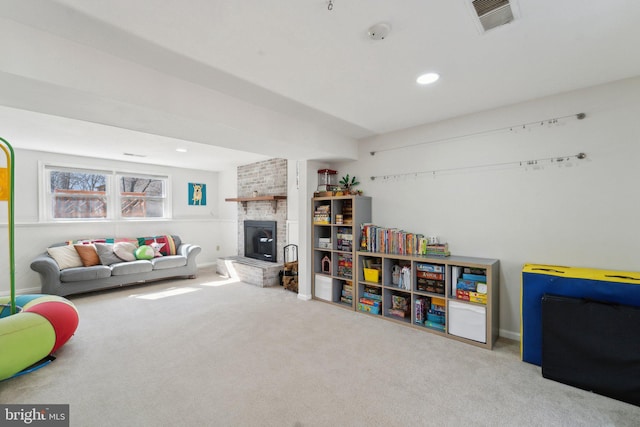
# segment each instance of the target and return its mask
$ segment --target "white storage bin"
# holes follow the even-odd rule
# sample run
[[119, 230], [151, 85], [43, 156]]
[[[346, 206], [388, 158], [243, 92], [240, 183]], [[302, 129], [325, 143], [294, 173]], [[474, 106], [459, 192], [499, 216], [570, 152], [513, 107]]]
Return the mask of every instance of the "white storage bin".
[[463, 303], [455, 301], [449, 301], [447, 316], [448, 331], [450, 334], [480, 342], [486, 343], [486, 307]]
[[332, 286], [332, 278], [316, 274], [315, 277], [315, 297], [324, 300], [329, 301], [333, 301], [332, 298], [333, 293]]

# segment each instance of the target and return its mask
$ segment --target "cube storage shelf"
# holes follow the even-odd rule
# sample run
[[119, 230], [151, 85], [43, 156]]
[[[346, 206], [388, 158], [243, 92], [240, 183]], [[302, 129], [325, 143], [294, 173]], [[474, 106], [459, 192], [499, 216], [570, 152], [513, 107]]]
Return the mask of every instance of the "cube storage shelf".
[[[484, 348], [492, 349], [499, 332], [499, 260], [457, 256], [441, 257], [415, 256], [357, 251], [357, 280], [354, 284], [355, 289], [356, 309], [364, 313]], [[458, 279], [463, 279], [463, 274], [467, 277], [484, 276], [486, 285], [482, 293], [459, 289]], [[378, 282], [365, 280], [365, 269], [372, 265], [379, 265], [380, 273]], [[360, 303], [362, 297], [366, 303]], [[373, 300], [379, 303], [370, 304]]]
[[334, 197], [317, 197], [312, 199], [313, 246], [312, 251], [312, 294], [314, 299], [350, 309], [355, 309], [355, 285], [356, 273], [354, 269], [356, 265], [356, 252], [358, 248], [361, 223], [371, 222], [371, 198], [362, 196], [336, 196]]
[[[491, 350], [499, 333], [499, 260], [458, 256], [436, 257], [405, 255], [359, 251], [361, 225], [371, 221], [371, 198], [360, 196], [333, 196], [312, 198], [312, 273], [311, 278], [313, 299], [378, 317], [404, 325]], [[483, 277], [486, 284], [480, 293], [458, 288], [458, 280], [464, 273]]]

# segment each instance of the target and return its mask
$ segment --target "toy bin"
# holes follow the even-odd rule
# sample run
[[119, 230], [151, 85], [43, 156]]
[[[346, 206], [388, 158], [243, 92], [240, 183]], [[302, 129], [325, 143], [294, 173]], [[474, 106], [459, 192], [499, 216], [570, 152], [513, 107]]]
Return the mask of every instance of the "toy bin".
[[319, 299], [327, 301], [333, 301], [333, 282], [331, 277], [315, 274], [315, 291], [314, 296]]
[[380, 280], [380, 271], [376, 269], [364, 268], [364, 279], [365, 281], [378, 283]]
[[450, 334], [480, 342], [486, 343], [486, 307], [469, 304], [453, 301], [449, 301], [448, 310], [448, 330]]

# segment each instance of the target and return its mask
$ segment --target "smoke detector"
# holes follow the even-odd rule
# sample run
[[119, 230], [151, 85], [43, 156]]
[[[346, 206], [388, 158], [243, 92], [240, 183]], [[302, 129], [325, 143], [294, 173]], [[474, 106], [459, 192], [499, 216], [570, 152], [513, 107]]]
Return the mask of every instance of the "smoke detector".
[[379, 23], [372, 26], [368, 29], [368, 36], [373, 40], [381, 40], [385, 39], [390, 31], [390, 25], [386, 23]]

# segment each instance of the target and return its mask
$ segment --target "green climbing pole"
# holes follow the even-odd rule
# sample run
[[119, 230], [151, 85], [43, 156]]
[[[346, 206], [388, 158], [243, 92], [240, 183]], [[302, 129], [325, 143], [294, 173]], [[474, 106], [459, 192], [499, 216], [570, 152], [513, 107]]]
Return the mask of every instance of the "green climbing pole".
[[12, 146], [4, 139], [0, 137], [0, 147], [6, 155], [6, 168], [0, 168], [0, 201], [8, 201], [8, 222], [9, 244], [10, 280], [10, 293], [11, 305], [10, 309], [12, 315], [16, 313], [15, 290], [15, 259], [14, 236], [14, 231], [15, 227], [14, 220], [14, 170], [13, 166], [14, 152]]

